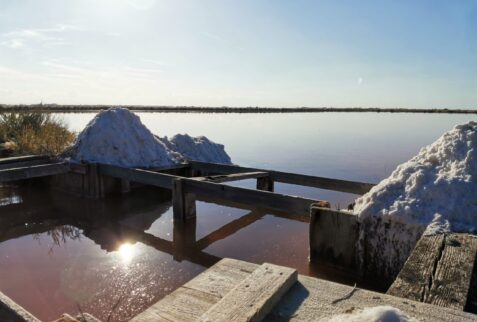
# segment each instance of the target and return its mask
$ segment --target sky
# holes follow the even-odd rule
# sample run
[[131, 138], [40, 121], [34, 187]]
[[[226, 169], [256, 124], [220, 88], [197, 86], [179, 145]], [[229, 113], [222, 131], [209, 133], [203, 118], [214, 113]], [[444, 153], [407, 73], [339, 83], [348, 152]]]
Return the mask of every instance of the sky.
[[35, 103], [133, 105], [311, 107], [477, 108], [477, 0], [442, 1], [438, 0], [361, 0], [308, 1], [302, 0], [168, 0], [0, 0], [0, 104]]

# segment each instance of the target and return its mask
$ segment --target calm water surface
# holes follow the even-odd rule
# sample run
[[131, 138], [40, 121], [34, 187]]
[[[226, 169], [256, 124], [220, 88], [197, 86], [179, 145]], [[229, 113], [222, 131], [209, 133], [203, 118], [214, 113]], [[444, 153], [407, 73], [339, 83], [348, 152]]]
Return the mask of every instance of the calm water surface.
[[[173, 227], [170, 201], [154, 189], [136, 190], [127, 198], [116, 196], [100, 201], [84, 200], [31, 187], [27, 188], [0, 188], [0, 290], [43, 320], [52, 320], [64, 312], [75, 313], [81, 310], [89, 312], [104, 320], [123, 321], [137, 314], [223, 257], [230, 257], [258, 263], [268, 262], [294, 267], [301, 273], [351, 284], [355, 282], [354, 278], [329, 269], [308, 265], [308, 224], [287, 217], [199, 202], [195, 239], [192, 231], [179, 231]], [[454, 125], [472, 120], [472, 115], [389, 114], [351, 113], [283, 114], [216, 114], [140, 113], [141, 119], [156, 135], [169, 136], [179, 133], [208, 136], [212, 140], [224, 144], [234, 163], [241, 165], [368, 182], [377, 182], [389, 175], [396, 166], [416, 154], [422, 146], [429, 144]], [[277, 192], [328, 200], [336, 207], [344, 207], [355, 199], [355, 195], [282, 184], [277, 184]], [[74, 130], [80, 131], [95, 114], [61, 114]], [[240, 186], [253, 187], [254, 181], [246, 180]], [[377, 287], [361, 282], [364, 287]], [[227, 230], [217, 230], [226, 224]]]

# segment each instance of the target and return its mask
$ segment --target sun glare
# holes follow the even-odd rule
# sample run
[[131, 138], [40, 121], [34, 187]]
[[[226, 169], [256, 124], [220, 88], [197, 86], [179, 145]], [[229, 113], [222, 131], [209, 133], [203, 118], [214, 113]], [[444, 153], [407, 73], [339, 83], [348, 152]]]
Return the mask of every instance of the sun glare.
[[127, 242], [123, 244], [118, 248], [118, 253], [123, 263], [128, 264], [132, 259], [134, 255], [134, 249], [133, 245], [128, 242]]

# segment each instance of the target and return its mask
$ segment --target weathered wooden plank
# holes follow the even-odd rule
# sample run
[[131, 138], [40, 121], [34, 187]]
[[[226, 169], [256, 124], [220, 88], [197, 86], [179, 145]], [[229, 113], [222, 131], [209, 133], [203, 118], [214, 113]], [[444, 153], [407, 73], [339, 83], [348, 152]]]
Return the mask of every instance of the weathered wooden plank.
[[424, 236], [420, 239], [398, 275], [396, 279], [388, 290], [386, 294], [422, 302], [428, 296], [433, 277], [434, 269], [439, 259], [443, 247], [445, 235], [433, 235], [431, 236]]
[[216, 183], [230, 182], [248, 179], [252, 179], [265, 177], [269, 176], [267, 172], [244, 172], [242, 173], [235, 173], [231, 174], [219, 175], [201, 177], [197, 177], [193, 178], [194, 180], [201, 181], [208, 181]]
[[202, 182], [189, 179], [183, 179], [184, 183], [184, 191], [195, 194], [197, 199], [210, 201], [217, 200], [219, 204], [224, 199], [237, 204], [241, 204], [253, 208], [261, 208], [273, 211], [278, 211], [299, 214], [309, 214], [311, 204], [317, 204], [323, 207], [329, 207], [329, 202], [316, 200], [300, 197], [285, 195], [264, 191], [260, 191], [249, 189], [207, 182]]
[[175, 170], [186, 169], [190, 168], [190, 165], [186, 163], [181, 164], [169, 166], [159, 167], [141, 168], [137, 168], [139, 169], [156, 172], [166, 171]]
[[137, 169], [131, 169], [117, 166], [102, 164], [98, 164], [100, 172], [100, 174], [131, 181], [151, 185], [168, 189], [172, 189], [172, 183], [174, 179], [181, 178], [173, 175], [159, 173], [152, 171]]
[[[357, 288], [320, 279], [299, 275], [298, 280], [273, 309], [271, 313], [265, 317], [264, 321], [280, 322], [284, 321], [299, 322], [326, 321], [338, 314], [353, 312], [369, 307], [388, 305], [392, 306], [402, 311], [407, 315], [422, 322], [451, 321], [477, 321], [477, 315], [470, 314], [460, 311], [417, 302], [388, 295]], [[136, 317], [131, 321], [174, 321], [195, 321], [253, 272], [260, 265], [231, 259], [224, 259], [164, 298]]]
[[297, 280], [297, 274], [296, 270], [289, 268], [266, 263], [262, 265], [221, 299], [218, 303], [211, 307], [206, 313], [201, 316], [200, 321], [209, 322], [255, 322], [260, 321], [271, 311], [274, 306]]
[[223, 259], [206, 271], [202, 273], [140, 314], [133, 318], [131, 322], [161, 321], [170, 322], [196, 321], [203, 314], [214, 304], [218, 302], [221, 298], [231, 291], [235, 285], [251, 274], [259, 265], [228, 259]]
[[251, 172], [266, 172], [270, 174], [270, 178], [274, 181], [291, 184], [300, 185], [330, 190], [359, 194], [363, 194], [369, 191], [375, 184], [343, 180], [321, 177], [299, 174], [277, 171], [262, 169], [220, 164], [200, 162], [198, 161], [189, 161], [193, 169], [194, 168], [209, 173], [228, 173]]
[[49, 160], [50, 157], [46, 155], [31, 155], [27, 156], [10, 157], [6, 158], [0, 158], [0, 165], [2, 165], [12, 163], [29, 161], [40, 160]]
[[466, 234], [450, 234], [445, 236], [444, 247], [436, 267], [429, 294], [425, 297], [425, 302], [436, 305], [461, 310], [465, 308], [471, 287], [471, 280], [474, 268], [474, 265], [477, 253], [477, 237]]
[[0, 182], [5, 182], [21, 180], [33, 178], [38, 177], [50, 176], [55, 175], [66, 173], [70, 171], [70, 166], [66, 163], [54, 163], [52, 164], [42, 165], [20, 168], [11, 169], [7, 170], [0, 170]]
[[4, 170], [18, 168], [27, 167], [32, 166], [49, 164], [51, 163], [49, 159], [39, 159], [37, 160], [31, 160], [23, 161], [8, 163], [0, 164], [0, 170]]
[[322, 261], [329, 264], [339, 265], [341, 267], [348, 270], [352, 270], [356, 268], [356, 245], [358, 238], [358, 224], [355, 215], [351, 213], [319, 207], [311, 207], [311, 219], [309, 229], [310, 261]]

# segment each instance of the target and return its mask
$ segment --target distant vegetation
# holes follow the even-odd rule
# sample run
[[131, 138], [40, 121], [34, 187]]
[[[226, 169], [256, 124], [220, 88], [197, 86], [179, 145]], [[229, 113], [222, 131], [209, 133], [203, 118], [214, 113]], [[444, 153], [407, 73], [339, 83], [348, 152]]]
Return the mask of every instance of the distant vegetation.
[[9, 112], [11, 113], [0, 113], [0, 154], [4, 155], [9, 154], [19, 155], [38, 154], [58, 155], [68, 146], [74, 141], [76, 135], [68, 129], [67, 125], [60, 119], [50, 114], [46, 113], [33, 112], [19, 113]]
[[[297, 107], [293, 108], [289, 107], [278, 108], [266, 107], [209, 107], [187, 106], [160, 106], [120, 105], [133, 111], [156, 112], [169, 112], [212, 113], [306, 113], [329, 112], [364, 112], [387, 113], [432, 113], [455, 114], [477, 114], [477, 110], [469, 109], [438, 109], [430, 108], [426, 109], [406, 108], [382, 108], [374, 107], [370, 108], [352, 107], [343, 108], [327, 107]], [[77, 112], [95, 112], [113, 107], [117, 107], [118, 105], [68, 105], [46, 104], [18, 105], [4, 105], [0, 104], [0, 111], [21, 112], [23, 111], [60, 112], [72, 113]]]

